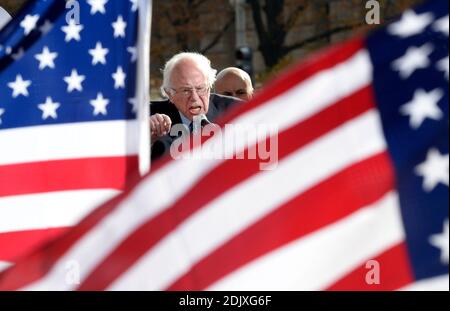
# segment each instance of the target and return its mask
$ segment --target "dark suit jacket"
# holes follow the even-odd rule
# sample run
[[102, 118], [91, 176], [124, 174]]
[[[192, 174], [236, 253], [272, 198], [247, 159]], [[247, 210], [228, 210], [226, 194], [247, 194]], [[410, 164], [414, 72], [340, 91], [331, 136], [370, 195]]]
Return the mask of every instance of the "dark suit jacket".
[[[206, 115], [209, 121], [214, 123], [218, 118], [220, 116], [236, 103], [241, 102], [241, 100], [231, 97], [214, 94], [211, 94], [208, 113]], [[152, 102], [150, 107], [151, 115], [158, 114], [164, 114], [170, 117], [172, 121], [172, 126], [176, 124], [182, 124], [180, 113], [173, 103], [168, 100], [160, 101]], [[174, 140], [179, 138], [167, 135], [155, 142], [152, 148], [152, 161], [157, 159], [169, 152], [170, 147]]]

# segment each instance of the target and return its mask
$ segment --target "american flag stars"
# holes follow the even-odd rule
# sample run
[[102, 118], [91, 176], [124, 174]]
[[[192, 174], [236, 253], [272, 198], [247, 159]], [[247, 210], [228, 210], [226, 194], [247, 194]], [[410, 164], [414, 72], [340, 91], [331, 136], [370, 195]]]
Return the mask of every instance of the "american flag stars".
[[416, 174], [423, 177], [423, 187], [424, 191], [428, 193], [433, 191], [440, 183], [448, 187], [449, 185], [449, 155], [444, 155], [440, 153], [438, 149], [432, 148], [428, 153], [427, 158], [425, 162], [416, 167]]
[[74, 91], [77, 91], [82, 92], [83, 90], [82, 84], [83, 82], [86, 78], [86, 76], [80, 75], [76, 69], [73, 69], [70, 76], [64, 77], [64, 80], [67, 84], [67, 92], [70, 93]]
[[27, 15], [24, 20], [20, 23], [20, 25], [24, 30], [25, 35], [27, 35], [36, 28], [37, 23], [39, 20], [39, 15]]
[[54, 103], [51, 97], [47, 97], [46, 102], [37, 106], [41, 111], [42, 109], [42, 118], [43, 120], [47, 120], [48, 118], [57, 119], [58, 115], [57, 114], [57, 110], [60, 106], [60, 103]]
[[28, 97], [29, 95], [28, 89], [32, 83], [30, 80], [24, 80], [20, 74], [18, 74], [14, 82], [10, 82], [8, 85], [13, 91], [12, 96], [13, 98], [17, 98], [19, 96], [23, 96]]
[[444, 35], [449, 36], [449, 17], [448, 15], [446, 16], [441, 18], [435, 22], [433, 28], [435, 31], [442, 32]]
[[55, 60], [58, 56], [58, 53], [54, 52], [51, 52], [47, 46], [45, 46], [42, 51], [42, 53], [36, 55], [35, 57], [39, 62], [39, 70], [43, 70], [48, 67], [48, 68], [53, 69], [55, 68]]
[[105, 6], [108, 2], [108, 0], [89, 0], [87, 1], [91, 8], [91, 12], [89, 12], [93, 15], [99, 12], [99, 13], [104, 14], [106, 13]]
[[420, 89], [415, 92], [413, 100], [400, 108], [400, 112], [404, 115], [410, 117], [410, 126], [414, 129], [419, 129], [423, 123], [427, 118], [437, 121], [441, 120], [443, 117], [443, 111], [439, 108], [438, 103], [443, 97], [444, 93], [441, 89], [436, 89], [430, 92], [426, 92], [424, 89]]
[[449, 80], [449, 56], [446, 57], [441, 60], [436, 64], [436, 68], [440, 71], [444, 72], [445, 74], [446, 79]]
[[449, 264], [449, 220], [447, 219], [444, 224], [443, 231], [442, 233], [433, 235], [430, 239], [430, 243], [441, 251], [441, 260], [442, 264], [447, 265]]
[[400, 76], [404, 79], [408, 78], [417, 70], [422, 68], [426, 68], [430, 66], [430, 62], [429, 57], [435, 48], [430, 44], [426, 44], [421, 47], [413, 47], [408, 49], [405, 55], [400, 58], [393, 63], [393, 69], [399, 72]]
[[122, 67], [119, 66], [116, 71], [112, 76], [115, 82], [114, 88], [116, 89], [125, 88], [125, 85], [126, 75], [122, 68]]
[[[91, 117], [105, 116], [109, 118], [118, 118], [110, 115], [112, 109], [116, 115], [120, 112], [115, 106], [115, 102], [119, 100], [126, 103], [129, 117], [134, 117], [136, 112], [135, 105], [129, 106], [134, 97], [134, 87], [131, 87], [132, 93], [127, 90], [127, 77], [135, 73], [132, 65], [138, 59], [136, 41], [130, 37], [134, 32], [126, 11], [117, 12], [110, 14], [116, 7], [108, 0], [88, 0], [81, 5], [86, 6], [85, 14], [79, 22], [72, 20], [60, 22], [46, 18], [42, 18], [40, 13], [31, 13], [26, 15], [19, 25], [26, 37], [32, 33], [47, 37], [54, 37], [29, 53], [33, 46], [28, 46], [26, 51], [22, 46], [14, 46], [4, 45], [3, 53], [15, 61], [19, 61], [25, 56], [33, 61], [26, 60], [28, 64], [23, 68], [27, 70], [32, 66], [36, 69], [32, 75], [26, 75], [25, 71], [17, 70], [3, 83], [4, 87], [10, 89], [10, 98], [15, 101], [10, 105], [5, 102], [0, 103], [0, 127], [4, 128], [8, 126], [13, 117], [13, 110], [19, 110], [17, 100], [28, 98], [37, 110], [40, 120], [62, 122], [59, 117], [68, 116], [67, 109], [80, 109], [82, 105], [86, 105]], [[111, 46], [114, 40], [121, 40], [125, 46], [124, 50], [128, 53], [129, 57], [123, 62], [117, 62], [118, 58]], [[92, 37], [92, 28], [100, 19], [104, 19], [109, 21], [103, 29], [109, 29], [110, 33], [102, 31], [100, 37]], [[44, 91], [41, 87], [47, 78], [52, 81], [53, 86], [61, 91], [65, 90], [66, 96], [62, 93], [56, 94], [49, 93], [41, 95]], [[130, 0], [128, 6], [128, 12], [136, 12], [138, 7], [137, 1]], [[66, 52], [54, 47], [58, 45], [56, 39], [68, 43]], [[109, 79], [101, 79], [97, 81], [97, 76], [109, 77]], [[35, 93], [39, 88], [39, 96]], [[76, 100], [76, 108], [72, 104]], [[80, 117], [85, 114], [77, 113]], [[37, 73], [42, 72], [42, 76]], [[56, 81], [60, 79], [61, 83]]]
[[[413, 40], [421, 44], [407, 48], [406, 53], [391, 64], [391, 68], [398, 76], [404, 85], [412, 94], [411, 100], [401, 105], [399, 111], [400, 115], [409, 119], [409, 129], [414, 131], [412, 138], [419, 141], [421, 137], [444, 130], [448, 127], [448, 93], [449, 67], [448, 47], [439, 40], [443, 39], [448, 40], [449, 32], [449, 16], [437, 17], [431, 12], [417, 13], [412, 11], [408, 11], [403, 14], [402, 19], [388, 27], [387, 33], [403, 41]], [[416, 190], [416, 195], [425, 195], [426, 200], [432, 201], [441, 196], [444, 190], [448, 193], [449, 181], [449, 158], [448, 149], [439, 141], [430, 141], [428, 149], [421, 157], [420, 163], [413, 165], [413, 175], [420, 179], [422, 194]], [[440, 263], [444, 266], [448, 266], [449, 260], [449, 223], [447, 210], [447, 215], [440, 219], [438, 223], [444, 222], [442, 233], [438, 232], [436, 228], [425, 233], [425, 237], [428, 247], [437, 248], [440, 252]], [[430, 209], [431, 216], [435, 212], [436, 217], [442, 217], [441, 210], [448, 209], [448, 206], [436, 206], [431, 204], [425, 208]], [[428, 39], [424, 42], [423, 32], [434, 33], [435, 40]], [[416, 81], [426, 81], [421, 87]], [[436, 77], [431, 80], [429, 77]]]
[[388, 27], [388, 31], [390, 34], [398, 36], [402, 38], [405, 38], [422, 33], [425, 28], [430, 25], [433, 21], [433, 16], [431, 13], [427, 13], [417, 14], [414, 11], [410, 10], [404, 13], [401, 20], [393, 24]]
[[5, 112], [5, 109], [1, 108], [0, 109], [0, 126], [2, 123], [2, 116]]
[[71, 42], [72, 40], [79, 41], [81, 40], [81, 36], [80, 34], [81, 32], [84, 28], [84, 26], [80, 24], [77, 24], [72, 18], [67, 25], [62, 27], [62, 31], [66, 34], [65, 41], [67, 42]]
[[112, 25], [112, 26], [114, 29], [114, 37], [117, 38], [123, 38], [125, 37], [127, 24], [124, 20], [122, 16], [120, 15], [117, 19]]
[[100, 115], [107, 115], [107, 106], [108, 106], [110, 102], [108, 99], [104, 98], [103, 94], [99, 93], [98, 92], [97, 98], [93, 100], [90, 101], [90, 103], [94, 108], [94, 112], [93, 112], [95, 116]]
[[92, 65], [96, 65], [100, 63], [101, 64], [105, 65], [106, 63], [106, 57], [109, 52], [109, 49], [103, 47], [101, 43], [102, 42], [97, 42], [95, 49], [93, 49], [89, 50], [89, 53], [92, 57]]
[[130, 1], [132, 4], [132, 11], [135, 12], [138, 10], [138, 0], [130, 0]]

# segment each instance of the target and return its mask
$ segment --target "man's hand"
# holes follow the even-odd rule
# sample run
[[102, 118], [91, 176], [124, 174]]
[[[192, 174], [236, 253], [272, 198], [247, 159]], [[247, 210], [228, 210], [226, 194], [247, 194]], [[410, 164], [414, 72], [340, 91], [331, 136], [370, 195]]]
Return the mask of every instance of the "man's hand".
[[156, 114], [150, 117], [151, 139], [152, 144], [158, 139], [170, 133], [171, 125], [172, 127], [172, 122], [169, 116], [162, 114]]

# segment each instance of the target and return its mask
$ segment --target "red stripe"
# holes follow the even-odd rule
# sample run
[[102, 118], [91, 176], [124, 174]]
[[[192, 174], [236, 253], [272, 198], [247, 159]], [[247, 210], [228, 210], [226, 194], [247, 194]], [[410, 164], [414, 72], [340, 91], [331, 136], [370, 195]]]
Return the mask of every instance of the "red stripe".
[[69, 228], [52, 228], [54, 229], [36, 230], [24, 231], [8, 233], [0, 233], [0, 261], [14, 262], [19, 258], [29, 253], [36, 248], [41, 245], [55, 238], [65, 232]]
[[[196, 185], [192, 185], [192, 189], [165, 211], [149, 221], [139, 228], [124, 241], [113, 253], [106, 257], [103, 261], [80, 286], [79, 290], [105, 289], [119, 276], [123, 273], [144, 254], [167, 234], [174, 229], [190, 216], [202, 207], [246, 179], [260, 172], [258, 160], [228, 160], [209, 173], [200, 181]], [[302, 123], [280, 134], [279, 139], [279, 159], [281, 160], [302, 147], [346, 122], [373, 108], [372, 101], [372, 90], [370, 86], [362, 90], [321, 112]]]
[[119, 204], [129, 196], [133, 188], [140, 180], [137, 174], [130, 174], [128, 182], [128, 188], [122, 194], [107, 202], [92, 213], [78, 225], [70, 230], [56, 242], [50, 244], [45, 247], [38, 249], [35, 253], [16, 262], [14, 267], [0, 274], [0, 291], [8, 291], [17, 290], [42, 278], [48, 273], [56, 262], [83, 236], [97, 225], [101, 221], [117, 208]]
[[[14, 290], [22, 288], [27, 285], [38, 280], [47, 274], [51, 268], [65, 252], [83, 236], [97, 225], [101, 221], [116, 209], [121, 202], [129, 197], [133, 188], [139, 180], [133, 176], [130, 183], [130, 186], [123, 194], [108, 202], [94, 212], [86, 219], [56, 243], [38, 251], [31, 256], [24, 259], [15, 265], [15, 267], [0, 275], [0, 290]], [[309, 64], [305, 64], [304, 73], [300, 66], [291, 74], [286, 75], [278, 81], [274, 82], [272, 86], [268, 86], [254, 99], [254, 103], [251, 102], [239, 108], [229, 117], [224, 119], [221, 124], [225, 124], [227, 119], [228, 121], [240, 113], [249, 112], [251, 107], [256, 108], [261, 105], [265, 104], [263, 98], [271, 98], [270, 93], [279, 89], [280, 93], [282, 88], [275, 85], [278, 83], [301, 82], [296, 77], [300, 77], [304, 80], [321, 70], [330, 68], [351, 57], [363, 47], [363, 43], [361, 39], [357, 39], [337, 48], [330, 49], [320, 57], [311, 60]], [[161, 161], [152, 167], [152, 173], [146, 178], [150, 178], [157, 171], [170, 163], [170, 158], [167, 156], [165, 161]], [[295, 87], [295, 83], [291, 83], [291, 87]], [[324, 55], [331, 55], [328, 59]], [[320, 65], [322, 61], [324, 65]]]
[[138, 160], [136, 156], [124, 157], [91, 158], [29, 163], [0, 166], [0, 197], [51, 192], [58, 191], [89, 189], [124, 189], [126, 183], [128, 172], [136, 172], [138, 167]]
[[[261, 256], [273, 251], [287, 244], [350, 215], [359, 209], [374, 203], [394, 188], [393, 171], [388, 153], [382, 153], [346, 169], [286, 203], [267, 216], [250, 227], [203, 259], [192, 267], [189, 272], [171, 285], [167, 290], [203, 290], [230, 273]], [[325, 249], [323, 256], [327, 256]]]
[[[35, 253], [16, 262], [14, 267], [0, 274], [0, 291], [11, 291], [21, 289], [27, 285], [37, 281], [46, 275], [57, 261], [85, 234], [94, 228], [99, 222], [113, 211], [117, 207], [119, 203], [123, 201], [130, 192], [122, 194], [108, 202], [96, 210], [77, 226], [69, 230], [67, 234], [59, 238], [57, 242], [48, 245], [44, 248], [39, 248]], [[138, 182], [135, 179], [134, 183]]]
[[[381, 254], [374, 258], [368, 259], [367, 262], [362, 265], [328, 288], [331, 291], [388, 291], [397, 290], [406, 286], [414, 282], [414, 279], [412, 269], [409, 260], [407, 247], [405, 243], [402, 243], [392, 248], [387, 250]], [[369, 260], [375, 260], [379, 265], [380, 278], [379, 279], [379, 284], [374, 284], [374, 280], [372, 272], [373, 272], [374, 265], [370, 263], [366, 266], [366, 265]], [[365, 281], [367, 277], [369, 282]]]

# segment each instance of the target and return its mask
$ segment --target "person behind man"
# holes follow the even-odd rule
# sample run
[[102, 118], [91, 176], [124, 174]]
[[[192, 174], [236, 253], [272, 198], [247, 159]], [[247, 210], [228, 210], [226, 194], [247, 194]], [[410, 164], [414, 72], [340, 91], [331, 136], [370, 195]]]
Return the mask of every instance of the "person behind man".
[[193, 121], [195, 117], [200, 117], [204, 118], [204, 122], [213, 123], [219, 116], [233, 105], [239, 99], [213, 94], [210, 93], [216, 79], [217, 71], [211, 67], [211, 61], [201, 54], [186, 52], [175, 55], [167, 62], [163, 71], [163, 84], [161, 88], [162, 93], [168, 100], [151, 103], [151, 115], [150, 119], [152, 147], [152, 161], [169, 152], [171, 144], [180, 137], [170, 135], [170, 131], [173, 125], [178, 124], [183, 124], [188, 128], [192, 128]]
[[250, 100], [253, 96], [254, 90], [251, 79], [248, 73], [238, 68], [232, 67], [223, 70], [218, 74], [215, 85], [215, 89], [216, 93], [228, 96], [236, 97], [246, 101]]

